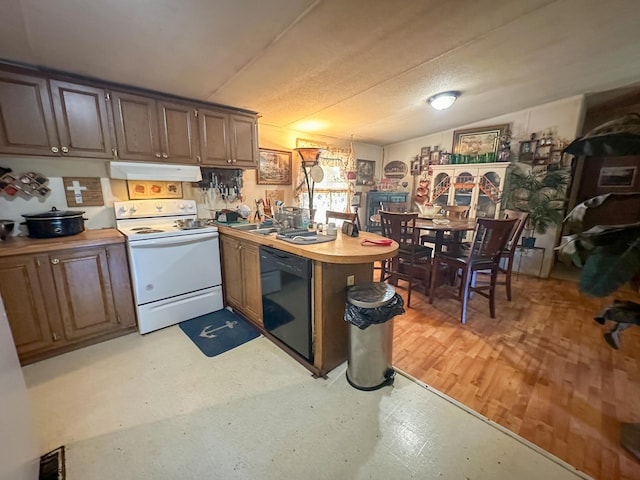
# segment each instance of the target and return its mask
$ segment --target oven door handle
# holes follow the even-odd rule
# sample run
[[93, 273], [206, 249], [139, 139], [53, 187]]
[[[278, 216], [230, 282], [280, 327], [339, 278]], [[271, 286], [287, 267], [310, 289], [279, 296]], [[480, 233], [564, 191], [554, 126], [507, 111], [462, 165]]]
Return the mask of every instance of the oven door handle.
[[131, 248], [146, 247], [161, 247], [171, 245], [176, 245], [193, 243], [204, 240], [217, 238], [219, 233], [215, 232], [209, 233], [191, 234], [182, 236], [172, 237], [165, 237], [134, 241], [129, 244]]

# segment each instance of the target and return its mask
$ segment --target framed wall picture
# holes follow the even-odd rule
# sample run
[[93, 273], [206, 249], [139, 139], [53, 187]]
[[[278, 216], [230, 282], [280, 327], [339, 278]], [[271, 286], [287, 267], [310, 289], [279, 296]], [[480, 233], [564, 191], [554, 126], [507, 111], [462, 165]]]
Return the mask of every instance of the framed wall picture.
[[420, 162], [420, 171], [424, 172], [429, 170], [430, 159], [429, 155], [425, 155], [427, 156], [422, 156]]
[[637, 167], [633, 166], [623, 166], [617, 167], [601, 167], [598, 180], [598, 187], [632, 187], [634, 184], [635, 178], [637, 171]]
[[430, 146], [426, 146], [421, 148], [420, 157], [429, 156], [430, 152]]
[[292, 153], [288, 151], [265, 149], [260, 148], [259, 151], [259, 160], [257, 172], [257, 184], [262, 185], [291, 185], [292, 181]]
[[181, 198], [183, 197], [182, 186], [182, 182], [168, 181], [139, 181], [127, 180], [128, 191], [130, 200], [143, 199], [166, 199]]
[[412, 175], [419, 175], [420, 171], [420, 160], [419, 158], [411, 161], [410, 170]]
[[356, 182], [357, 185], [373, 185], [375, 180], [375, 161], [357, 159], [356, 162], [357, 177]]
[[383, 171], [384, 177], [392, 179], [400, 179], [404, 177], [408, 172], [408, 168], [406, 164], [401, 161], [396, 160], [392, 161], [385, 165]]
[[497, 154], [500, 139], [509, 129], [509, 124], [498, 125], [483, 127], [478, 127], [469, 129], [455, 130], [453, 136], [453, 143], [452, 152], [456, 154], [467, 155], [478, 155], [492, 152]]
[[559, 164], [561, 162], [562, 158], [562, 150], [551, 150], [550, 156], [549, 163], [555, 164]]
[[430, 152], [429, 164], [432, 165], [438, 165], [440, 160], [440, 156], [441, 152], [438, 150], [434, 150]]

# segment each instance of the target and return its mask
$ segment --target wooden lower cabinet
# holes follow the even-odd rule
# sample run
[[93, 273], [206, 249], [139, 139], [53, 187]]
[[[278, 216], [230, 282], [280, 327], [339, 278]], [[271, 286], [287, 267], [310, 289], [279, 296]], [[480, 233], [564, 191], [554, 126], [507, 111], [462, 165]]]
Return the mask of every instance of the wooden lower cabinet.
[[24, 364], [70, 350], [96, 341], [101, 338], [115, 336], [136, 327], [135, 313], [124, 244], [112, 244], [105, 246], [78, 248], [35, 254], [0, 257], [0, 290], [20, 360]]
[[259, 248], [257, 244], [221, 235], [221, 254], [224, 279], [223, 284], [225, 303], [237, 310], [250, 320], [262, 327], [262, 302], [260, 276]]

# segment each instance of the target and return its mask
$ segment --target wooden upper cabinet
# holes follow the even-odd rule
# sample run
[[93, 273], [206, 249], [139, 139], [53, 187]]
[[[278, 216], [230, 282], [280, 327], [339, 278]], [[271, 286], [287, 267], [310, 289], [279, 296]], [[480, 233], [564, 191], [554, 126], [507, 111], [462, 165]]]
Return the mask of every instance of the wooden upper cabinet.
[[198, 136], [195, 108], [186, 104], [174, 103], [163, 101], [157, 101], [160, 124], [160, 137], [162, 148], [162, 158], [173, 162], [186, 163], [192, 163], [197, 160]]
[[152, 98], [118, 92], [111, 92], [117, 148], [117, 157], [130, 160], [162, 160], [162, 154], [159, 136], [156, 101]]
[[61, 153], [64, 155], [93, 158], [111, 158], [113, 145], [106, 101], [106, 93], [104, 89], [54, 80], [50, 80], [50, 87], [59, 139]]
[[210, 109], [198, 109], [198, 121], [200, 136], [200, 147], [201, 163], [205, 165], [243, 167], [256, 167], [258, 155], [257, 121], [254, 116], [229, 113]]
[[46, 79], [9, 72], [0, 71], [0, 153], [11, 154], [59, 156], [58, 136], [51, 106], [48, 88]]
[[232, 114], [229, 116], [230, 134], [231, 157], [233, 166], [246, 167], [254, 167], [257, 165], [258, 153], [257, 121], [255, 117], [247, 115]]
[[229, 130], [229, 115], [225, 112], [207, 109], [198, 109], [198, 119], [201, 163], [205, 165], [226, 165], [230, 159]]
[[61, 156], [99, 158], [112, 158], [111, 132], [104, 90], [78, 84], [52, 80], [9, 72], [0, 72], [0, 153], [48, 156]]
[[16, 155], [63, 156], [86, 158], [120, 158], [126, 160], [183, 163], [230, 167], [256, 167], [258, 154], [257, 118], [253, 115], [191, 101], [180, 101], [168, 96], [131, 93], [124, 91], [106, 91], [111, 86], [98, 82], [76, 83], [73, 78], [34, 72], [0, 65], [0, 154]]
[[187, 104], [157, 100], [153, 98], [112, 91], [112, 97], [118, 157], [122, 159], [162, 161], [184, 163], [197, 163], [197, 148], [198, 142], [195, 109]]

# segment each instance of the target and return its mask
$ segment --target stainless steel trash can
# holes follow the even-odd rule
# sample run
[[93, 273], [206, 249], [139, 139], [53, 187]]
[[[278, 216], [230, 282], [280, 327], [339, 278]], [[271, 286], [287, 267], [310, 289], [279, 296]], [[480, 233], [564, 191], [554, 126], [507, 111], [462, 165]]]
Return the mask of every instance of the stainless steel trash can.
[[[382, 323], [372, 324], [363, 329], [352, 323], [349, 326], [349, 345], [348, 364], [346, 376], [350, 385], [357, 389], [369, 391], [378, 389], [393, 383], [395, 372], [392, 367], [393, 316]], [[347, 303], [362, 308], [378, 308], [389, 304], [394, 300], [395, 290], [392, 286], [382, 282], [355, 285], [347, 291]]]

